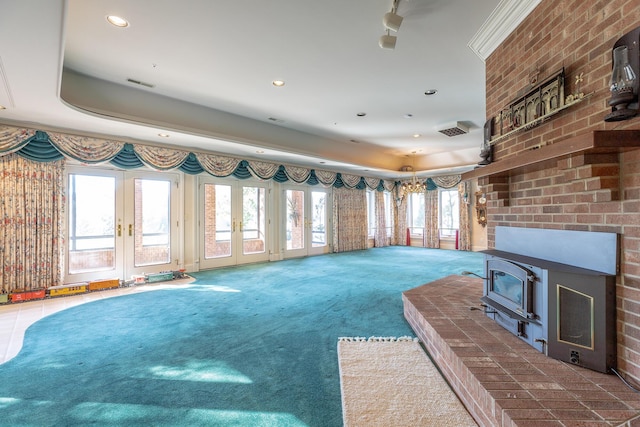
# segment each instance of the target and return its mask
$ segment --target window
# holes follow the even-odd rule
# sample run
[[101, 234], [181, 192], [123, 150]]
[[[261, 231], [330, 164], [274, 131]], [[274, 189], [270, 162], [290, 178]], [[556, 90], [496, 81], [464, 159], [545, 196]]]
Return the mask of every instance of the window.
[[408, 203], [407, 210], [407, 224], [410, 229], [410, 233], [413, 235], [424, 235], [425, 217], [425, 200], [424, 193], [410, 193], [407, 202]]
[[[374, 238], [377, 227], [376, 194], [376, 190], [367, 190], [367, 204], [368, 226], [368, 234], [370, 238]], [[393, 210], [391, 193], [384, 190], [383, 194], [384, 204], [385, 226], [387, 237], [392, 237], [393, 233]]]
[[439, 189], [439, 226], [440, 238], [454, 238], [457, 230], [459, 229], [459, 198], [457, 189]]
[[393, 235], [393, 222], [392, 213], [393, 211], [391, 193], [386, 191], [383, 194], [384, 200], [385, 220], [385, 224], [387, 232], [387, 236], [390, 237]]
[[372, 238], [375, 234], [376, 223], [375, 208], [375, 192], [371, 190], [367, 190], [366, 193], [367, 210], [368, 224], [368, 236]]

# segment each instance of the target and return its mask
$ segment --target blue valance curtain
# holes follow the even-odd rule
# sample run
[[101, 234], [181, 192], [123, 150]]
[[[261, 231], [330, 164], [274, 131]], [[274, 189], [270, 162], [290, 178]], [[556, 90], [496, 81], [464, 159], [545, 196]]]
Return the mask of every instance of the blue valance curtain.
[[356, 189], [362, 190], [368, 188], [379, 191], [392, 191], [397, 184], [393, 181], [288, 165], [280, 165], [272, 163], [204, 153], [196, 153], [175, 149], [127, 143], [119, 141], [4, 126], [0, 126], [0, 155], [15, 153], [24, 158], [39, 162], [51, 162], [67, 157], [89, 164], [109, 163], [121, 169], [133, 169], [145, 166], [158, 170], [167, 170], [178, 169], [187, 174], [193, 175], [205, 172], [217, 177], [233, 176], [240, 179], [253, 177], [263, 180], [271, 179], [280, 183], [290, 181], [300, 184], [317, 185], [328, 187]]

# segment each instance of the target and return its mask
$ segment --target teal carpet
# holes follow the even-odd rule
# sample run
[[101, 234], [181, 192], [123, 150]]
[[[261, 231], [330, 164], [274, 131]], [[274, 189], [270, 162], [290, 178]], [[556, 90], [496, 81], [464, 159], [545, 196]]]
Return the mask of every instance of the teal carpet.
[[400, 292], [463, 270], [482, 273], [482, 254], [406, 247], [389, 247], [193, 273], [196, 283], [169, 289], [112, 298], [78, 306], [43, 319], [28, 329], [23, 349], [16, 358], [0, 366], [0, 425], [21, 426], [165, 426], [342, 426], [341, 402], [336, 348], [338, 336], [393, 336], [414, 335], [404, 318]]

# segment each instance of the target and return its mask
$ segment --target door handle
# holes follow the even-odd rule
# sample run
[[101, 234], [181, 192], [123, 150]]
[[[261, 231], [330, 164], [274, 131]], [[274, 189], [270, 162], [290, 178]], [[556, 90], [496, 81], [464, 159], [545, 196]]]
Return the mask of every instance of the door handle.
[[122, 233], [122, 226], [123, 225], [119, 224], [117, 226], [117, 236], [120, 237], [121, 237]]
[[235, 232], [236, 228], [236, 223], [235, 218], [232, 223], [232, 232]]
[[243, 230], [243, 225], [241, 220], [239, 223], [239, 231], [242, 232]]
[[129, 234], [129, 236], [132, 236], [133, 234], [133, 224], [129, 224], [128, 230]]

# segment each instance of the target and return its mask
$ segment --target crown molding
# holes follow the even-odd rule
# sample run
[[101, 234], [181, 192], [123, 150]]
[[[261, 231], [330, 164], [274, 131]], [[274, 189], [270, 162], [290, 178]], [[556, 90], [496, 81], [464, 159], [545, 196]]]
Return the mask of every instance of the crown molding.
[[481, 58], [484, 62], [489, 56], [517, 27], [531, 12], [542, 0], [501, 0], [496, 8], [468, 43], [468, 47]]

